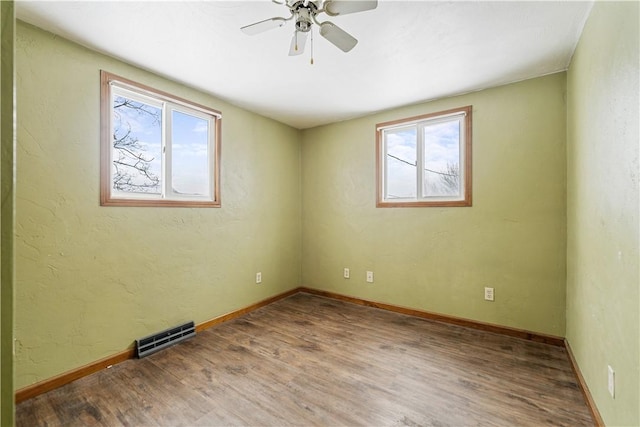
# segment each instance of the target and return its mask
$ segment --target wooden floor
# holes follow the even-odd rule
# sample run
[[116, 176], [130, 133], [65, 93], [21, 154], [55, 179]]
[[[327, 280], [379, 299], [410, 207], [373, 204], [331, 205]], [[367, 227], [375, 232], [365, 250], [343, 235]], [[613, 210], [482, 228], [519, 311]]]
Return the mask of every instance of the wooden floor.
[[17, 405], [17, 426], [211, 426], [234, 425], [269, 426], [305, 425], [340, 426], [489, 426], [594, 425], [563, 348], [440, 323], [300, 293], [208, 330], [190, 340], [140, 360], [130, 360]]

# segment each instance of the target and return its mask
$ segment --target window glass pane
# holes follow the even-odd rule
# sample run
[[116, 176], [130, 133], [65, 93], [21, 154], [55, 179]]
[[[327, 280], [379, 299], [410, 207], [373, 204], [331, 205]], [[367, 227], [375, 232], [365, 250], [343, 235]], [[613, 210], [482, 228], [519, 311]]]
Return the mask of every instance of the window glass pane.
[[447, 122], [424, 126], [423, 131], [424, 154], [423, 197], [438, 196], [457, 196], [461, 194], [460, 183], [460, 122], [456, 120]]
[[161, 134], [162, 122], [162, 113], [160, 108], [125, 97], [116, 95], [113, 99], [112, 179], [113, 190], [123, 192], [161, 194], [161, 154], [162, 138]]
[[172, 115], [172, 187], [173, 193], [184, 195], [194, 195], [203, 196], [209, 194], [209, 159], [208, 152], [209, 124], [208, 120], [173, 110]]
[[390, 199], [417, 198], [417, 173], [416, 169], [417, 151], [417, 130], [415, 126], [397, 129], [389, 129], [384, 132], [386, 147], [386, 199]]

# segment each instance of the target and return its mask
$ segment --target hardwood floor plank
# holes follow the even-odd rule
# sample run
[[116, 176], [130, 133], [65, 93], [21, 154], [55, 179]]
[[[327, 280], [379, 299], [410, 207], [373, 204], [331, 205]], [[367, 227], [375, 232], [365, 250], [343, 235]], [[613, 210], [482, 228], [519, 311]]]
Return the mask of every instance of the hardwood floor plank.
[[192, 339], [141, 360], [128, 361], [19, 404], [16, 418], [18, 426], [99, 426], [132, 425], [198, 426], [215, 425], [331, 426], [338, 425], [415, 426], [480, 425], [487, 426], [594, 425], [563, 348], [325, 298], [320, 296], [299, 293], [202, 332]]

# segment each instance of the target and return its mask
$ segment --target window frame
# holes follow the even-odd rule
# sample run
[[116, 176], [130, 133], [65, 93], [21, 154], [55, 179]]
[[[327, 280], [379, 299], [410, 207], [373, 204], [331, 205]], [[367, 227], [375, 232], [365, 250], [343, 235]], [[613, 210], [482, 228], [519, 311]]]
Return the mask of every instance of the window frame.
[[[472, 206], [472, 105], [396, 120], [376, 124], [376, 207], [459, 207]], [[401, 199], [401, 201], [391, 201], [385, 197], [386, 171], [386, 142], [384, 136], [385, 130], [414, 126], [419, 130], [421, 125], [428, 123], [434, 124], [440, 122], [446, 122], [448, 117], [454, 117], [463, 115], [464, 128], [460, 135], [459, 147], [461, 164], [459, 169], [464, 173], [461, 181], [462, 187], [462, 198], [438, 197], [427, 197], [419, 198], [422, 184], [421, 180], [422, 174], [416, 173], [417, 189], [418, 193], [415, 199]], [[421, 164], [424, 158], [421, 137], [417, 131], [416, 156], [416, 163]]]
[[[210, 108], [184, 99], [117, 75], [101, 70], [100, 107], [101, 111], [100, 188], [100, 206], [161, 207], [221, 207], [220, 186], [221, 131], [222, 119], [222, 113]], [[164, 186], [166, 181], [165, 177], [171, 172], [171, 165], [164, 165], [172, 157], [171, 146], [171, 138], [167, 136], [166, 132], [171, 132], [170, 121], [165, 120], [167, 115], [171, 115], [173, 110], [207, 120], [210, 125], [208, 142], [209, 196], [196, 197], [190, 196], [181, 197], [175, 194], [166, 195], [163, 189], [160, 196], [138, 193], [124, 196], [113, 191], [112, 167], [113, 157], [113, 87], [123, 92], [129, 92], [142, 99], [146, 98], [157, 104], [163, 104], [162, 113], [163, 118], [162, 127], [163, 153], [161, 178]]]

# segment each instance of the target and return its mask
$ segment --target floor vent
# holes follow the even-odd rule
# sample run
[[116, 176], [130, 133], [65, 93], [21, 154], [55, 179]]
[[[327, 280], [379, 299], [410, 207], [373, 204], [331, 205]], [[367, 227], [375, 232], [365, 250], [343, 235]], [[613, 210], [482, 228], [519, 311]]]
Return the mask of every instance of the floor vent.
[[177, 326], [149, 336], [136, 340], [136, 354], [138, 358], [142, 358], [185, 340], [191, 337], [195, 336], [195, 326], [193, 321]]

